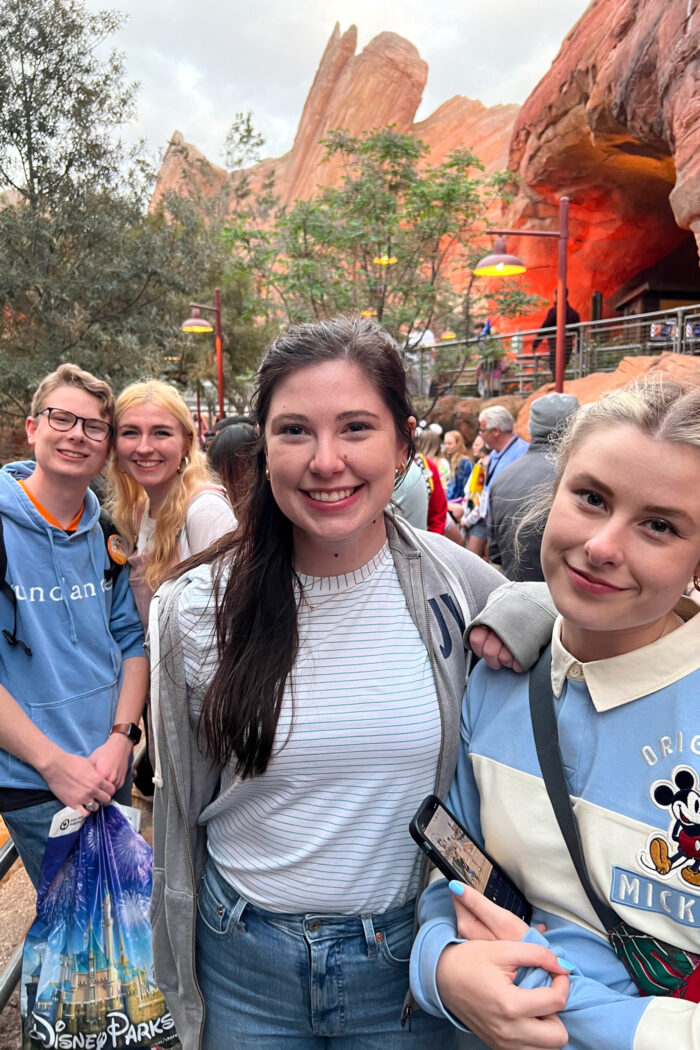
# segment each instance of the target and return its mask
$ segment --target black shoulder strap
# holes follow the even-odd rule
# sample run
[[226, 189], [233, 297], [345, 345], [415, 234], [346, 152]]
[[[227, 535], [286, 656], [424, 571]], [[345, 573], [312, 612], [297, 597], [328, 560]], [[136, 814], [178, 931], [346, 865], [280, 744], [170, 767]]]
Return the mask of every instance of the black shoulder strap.
[[10, 646], [19, 646], [28, 657], [32, 657], [32, 651], [17, 635], [17, 597], [14, 590], [7, 582], [7, 556], [4, 538], [4, 530], [2, 516], [0, 514], [0, 591], [9, 601], [13, 610], [13, 628], [11, 632], [4, 628], [1, 633]]
[[529, 698], [532, 727], [543, 780], [556, 818], [582, 886], [599, 919], [608, 932], [618, 926], [621, 920], [614, 910], [601, 900], [592, 885], [587, 871], [579, 832], [575, 820], [562, 762], [551, 681], [551, 644], [541, 655], [535, 667], [530, 671], [529, 686]]
[[123, 567], [124, 562], [115, 560], [110, 545], [110, 537], [118, 535], [116, 528], [109, 514], [102, 508], [99, 517], [99, 523], [102, 531], [105, 546], [109, 559], [109, 566], [105, 571], [104, 576], [105, 580], [114, 584]]

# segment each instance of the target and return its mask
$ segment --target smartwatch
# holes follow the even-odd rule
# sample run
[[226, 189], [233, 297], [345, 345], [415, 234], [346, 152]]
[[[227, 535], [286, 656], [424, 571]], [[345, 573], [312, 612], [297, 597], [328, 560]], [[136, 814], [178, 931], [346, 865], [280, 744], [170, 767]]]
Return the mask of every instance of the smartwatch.
[[120, 723], [113, 725], [110, 734], [119, 733], [124, 735], [135, 745], [139, 743], [142, 733], [141, 729], [135, 723], [131, 722], [129, 723]]

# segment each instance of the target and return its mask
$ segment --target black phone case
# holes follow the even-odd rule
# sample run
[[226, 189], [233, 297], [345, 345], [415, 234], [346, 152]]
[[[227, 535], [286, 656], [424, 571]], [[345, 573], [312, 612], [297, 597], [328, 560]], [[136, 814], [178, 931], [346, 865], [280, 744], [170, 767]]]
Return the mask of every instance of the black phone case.
[[427, 838], [424, 830], [438, 807], [442, 808], [460, 829], [474, 847], [491, 865], [494, 873], [508, 892], [504, 892], [505, 899], [502, 904], [529, 924], [532, 914], [532, 908], [521, 892], [493, 859], [472, 838], [468, 832], [437, 795], [429, 795], [423, 802], [410, 822], [409, 830], [413, 839], [442, 873], [449, 879], [464, 882], [464, 876], [456, 869], [451, 864]]

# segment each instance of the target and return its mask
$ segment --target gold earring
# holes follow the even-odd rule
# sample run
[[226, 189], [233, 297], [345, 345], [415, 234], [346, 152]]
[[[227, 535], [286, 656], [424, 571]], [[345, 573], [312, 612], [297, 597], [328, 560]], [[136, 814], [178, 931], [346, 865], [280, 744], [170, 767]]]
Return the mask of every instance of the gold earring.
[[266, 465], [265, 470], [265, 478], [268, 482], [270, 479], [270, 474], [269, 467], [270, 466]]
[[693, 584], [696, 591], [700, 591], [700, 577], [697, 576], [699, 575], [694, 575], [693, 578]]
[[403, 477], [407, 469], [407, 465], [404, 461], [400, 466], [396, 468], [395, 473], [395, 480], [398, 481]]

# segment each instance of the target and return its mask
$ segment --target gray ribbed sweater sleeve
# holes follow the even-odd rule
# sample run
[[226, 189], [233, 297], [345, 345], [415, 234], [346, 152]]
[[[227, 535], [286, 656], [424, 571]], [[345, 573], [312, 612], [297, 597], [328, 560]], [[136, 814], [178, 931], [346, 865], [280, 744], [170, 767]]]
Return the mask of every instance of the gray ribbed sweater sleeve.
[[541, 649], [550, 641], [556, 611], [545, 583], [521, 583], [507, 582], [492, 592], [483, 608], [470, 623], [468, 631], [477, 626], [486, 626], [498, 635], [525, 671], [536, 663]]

